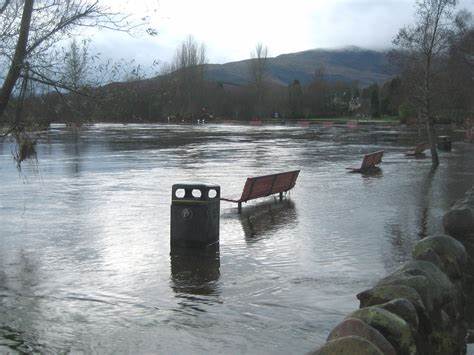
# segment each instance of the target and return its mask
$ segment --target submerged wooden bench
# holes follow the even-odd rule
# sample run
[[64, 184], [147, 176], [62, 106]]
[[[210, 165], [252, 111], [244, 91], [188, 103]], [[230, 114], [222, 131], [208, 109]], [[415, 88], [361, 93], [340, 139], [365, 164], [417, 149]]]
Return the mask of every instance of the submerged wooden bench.
[[292, 171], [269, 175], [247, 178], [242, 194], [240, 198], [221, 198], [221, 200], [231, 202], [237, 203], [239, 214], [242, 207], [242, 203], [255, 199], [272, 195], [278, 193], [280, 200], [283, 198], [283, 193], [292, 189], [295, 185], [300, 170]]
[[428, 143], [424, 142], [423, 142], [421, 143], [420, 143], [412, 150], [405, 153], [406, 156], [422, 156], [424, 155], [424, 151], [430, 147]]
[[345, 168], [352, 172], [357, 173], [362, 173], [369, 172], [377, 168], [377, 165], [381, 163], [384, 152], [382, 149], [381, 151], [377, 151], [369, 154], [364, 155], [364, 157], [362, 163], [360, 167], [353, 167]]

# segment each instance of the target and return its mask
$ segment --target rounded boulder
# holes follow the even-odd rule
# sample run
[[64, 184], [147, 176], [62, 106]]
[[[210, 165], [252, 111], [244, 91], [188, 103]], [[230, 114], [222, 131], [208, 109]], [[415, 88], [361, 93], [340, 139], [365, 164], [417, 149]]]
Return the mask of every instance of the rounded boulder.
[[384, 353], [368, 340], [361, 337], [355, 336], [348, 336], [346, 337], [338, 338], [330, 341], [323, 345], [322, 347], [315, 351], [309, 354], [316, 355], [380, 355], [384, 355]]
[[413, 249], [412, 255], [415, 259], [419, 259], [433, 251], [439, 258], [438, 265], [441, 269], [449, 278], [453, 280], [461, 278], [468, 259], [465, 247], [459, 241], [449, 236], [441, 235], [439, 236], [434, 236], [425, 238], [418, 242]]
[[391, 344], [397, 352], [397, 354], [406, 355], [416, 354], [417, 352], [415, 340], [410, 326], [404, 319], [393, 313], [374, 305], [373, 307], [362, 308], [352, 313], [349, 317], [359, 319], [379, 331]]
[[459, 202], [444, 215], [443, 220], [443, 225], [446, 233], [460, 240], [468, 238], [474, 236], [474, 210], [467, 205], [467, 204], [463, 202]]
[[349, 336], [357, 336], [365, 339], [369, 341], [373, 344], [379, 349], [386, 355], [396, 355], [396, 351], [387, 339], [378, 331], [374, 328], [367, 324], [361, 320], [356, 318], [347, 318], [340, 323], [332, 330], [327, 339], [329, 341]]

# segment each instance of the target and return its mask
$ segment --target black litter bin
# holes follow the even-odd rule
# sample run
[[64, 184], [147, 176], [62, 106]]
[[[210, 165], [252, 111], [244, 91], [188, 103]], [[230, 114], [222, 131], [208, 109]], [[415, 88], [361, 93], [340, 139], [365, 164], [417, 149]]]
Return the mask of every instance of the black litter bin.
[[204, 247], [219, 242], [220, 199], [220, 186], [208, 184], [173, 184], [172, 189], [171, 218], [170, 239], [171, 247]]
[[446, 151], [451, 151], [452, 147], [451, 138], [448, 136], [439, 136], [438, 138], [438, 142], [437, 146], [439, 150]]

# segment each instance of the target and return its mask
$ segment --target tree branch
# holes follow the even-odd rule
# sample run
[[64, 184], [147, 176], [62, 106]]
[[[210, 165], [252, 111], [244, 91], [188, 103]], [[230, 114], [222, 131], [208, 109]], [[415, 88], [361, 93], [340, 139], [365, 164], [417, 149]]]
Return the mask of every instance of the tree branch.
[[55, 34], [65, 29], [69, 26], [73, 24], [83, 18], [85, 18], [96, 12], [98, 3], [97, 1], [85, 8], [83, 11], [75, 13], [74, 15], [65, 19], [61, 19], [57, 25], [47, 33], [43, 36], [36, 40], [27, 50], [27, 54], [30, 54], [32, 52], [44, 42]]
[[[30, 68], [30, 72], [39, 77], [34, 77], [30, 76], [29, 79], [30, 80], [46, 85], [52, 86], [54, 88], [58, 88], [63, 89], [76, 94], [86, 97], [92, 98], [93, 96], [87, 94], [79, 90], [77, 90], [69, 86], [56, 81], [51, 80], [44, 76], [40, 73], [31, 69]], [[23, 75], [20, 76], [23, 77]]]
[[0, 14], [1, 14], [5, 11], [9, 4], [10, 4], [11, 0], [5, 0], [5, 1], [1, 8], [0, 9]]

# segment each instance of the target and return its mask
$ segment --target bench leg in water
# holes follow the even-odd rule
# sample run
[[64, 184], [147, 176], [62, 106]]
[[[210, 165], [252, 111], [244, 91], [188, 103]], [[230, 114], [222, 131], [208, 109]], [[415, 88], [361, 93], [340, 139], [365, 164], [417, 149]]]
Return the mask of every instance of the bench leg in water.
[[280, 192], [279, 195], [279, 200], [282, 201], [283, 197], [283, 192]]
[[238, 202], [238, 213], [241, 213], [242, 207], [242, 203], [240, 202]]

